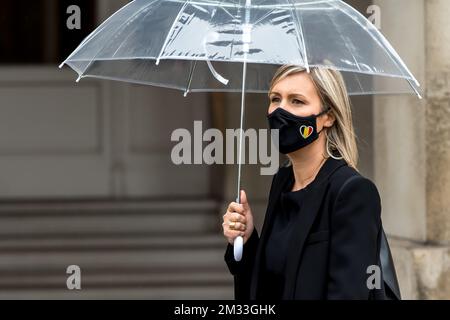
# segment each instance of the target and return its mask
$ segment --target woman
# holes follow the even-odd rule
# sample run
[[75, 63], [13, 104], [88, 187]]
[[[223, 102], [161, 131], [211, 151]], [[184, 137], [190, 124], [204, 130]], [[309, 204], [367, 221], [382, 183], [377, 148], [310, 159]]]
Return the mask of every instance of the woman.
[[[285, 65], [277, 71], [270, 86], [268, 116], [270, 128], [279, 130], [279, 150], [289, 158], [289, 164], [280, 168], [273, 179], [264, 223], [260, 238], [254, 226], [252, 211], [245, 192], [241, 190], [241, 204], [231, 202], [223, 218], [223, 232], [228, 241], [225, 260], [235, 279], [235, 294], [237, 299], [381, 299], [386, 298], [387, 290], [376, 278], [381, 276], [380, 248], [384, 234], [382, 228], [380, 199], [376, 186], [368, 179], [360, 175], [357, 170], [358, 155], [353, 127], [350, 103], [343, 79], [339, 72], [323, 68], [313, 68], [309, 74], [301, 67], [294, 65]], [[233, 241], [240, 234], [244, 239], [244, 253], [241, 261], [235, 262], [233, 255]], [[391, 262], [388, 246], [387, 259]], [[393, 281], [396, 285], [395, 272]]]

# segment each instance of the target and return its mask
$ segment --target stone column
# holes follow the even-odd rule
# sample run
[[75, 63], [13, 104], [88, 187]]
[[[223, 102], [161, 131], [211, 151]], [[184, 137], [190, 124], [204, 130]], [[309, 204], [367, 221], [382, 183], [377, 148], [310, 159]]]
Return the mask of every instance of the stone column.
[[450, 299], [450, 158], [450, 24], [448, 19], [450, 15], [450, 2], [443, 0], [427, 0], [425, 4], [426, 32], [426, 79], [427, 87], [426, 110], [426, 129], [425, 133], [426, 149], [426, 168], [427, 172], [426, 183], [426, 211], [427, 221], [426, 226], [428, 247], [421, 249], [417, 249], [414, 253], [418, 270], [419, 290], [424, 298], [441, 299]]
[[[418, 241], [426, 240], [425, 215], [425, 208], [426, 204], [425, 191], [426, 171], [424, 130], [425, 132], [425, 111], [424, 102], [413, 95], [374, 96], [374, 118], [375, 180], [381, 194], [383, 209], [383, 218], [386, 232], [391, 235]], [[424, 43], [424, 7], [423, 0], [400, 0], [394, 1], [378, 0], [373, 2], [381, 8], [381, 31], [392, 44], [421, 84], [425, 86], [424, 77], [424, 64], [425, 60]]]
[[450, 2], [443, 0], [428, 0], [426, 4], [426, 26], [427, 30], [426, 55], [427, 106], [426, 111], [426, 129], [427, 179], [426, 183], [427, 209], [427, 240], [434, 243], [450, 244], [450, 199], [449, 195], [450, 189], [450, 25], [449, 21], [450, 11]]
[[403, 297], [409, 299], [450, 299], [450, 254], [450, 199], [447, 195], [450, 191], [450, 91], [449, 83], [450, 57], [450, 25], [447, 20], [450, 13], [450, 2], [443, 0], [400, 0], [394, 1], [376, 0], [382, 11], [382, 31], [395, 47], [421, 83], [425, 93], [423, 101], [411, 96], [390, 96], [374, 98], [375, 144], [375, 179], [380, 191], [382, 198], [384, 224], [390, 238]]

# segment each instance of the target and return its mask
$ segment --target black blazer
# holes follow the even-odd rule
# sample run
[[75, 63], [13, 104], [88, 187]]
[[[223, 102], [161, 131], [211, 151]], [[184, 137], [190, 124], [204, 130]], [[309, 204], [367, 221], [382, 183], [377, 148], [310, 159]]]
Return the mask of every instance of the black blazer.
[[[329, 158], [323, 165], [312, 184], [305, 189], [306, 193], [294, 230], [297, 230], [288, 241], [290, 247], [286, 263], [285, 285], [282, 300], [315, 299], [385, 299], [387, 295], [384, 280], [381, 290], [370, 290], [367, 286], [368, 273], [367, 268], [373, 264], [381, 267], [380, 250], [384, 234], [381, 219], [381, 202], [376, 186], [368, 179], [362, 176], [354, 169], [348, 166], [344, 160]], [[234, 277], [236, 300], [259, 300], [258, 288], [265, 281], [260, 275], [262, 257], [268, 234], [268, 229], [272, 223], [281, 192], [293, 174], [291, 165], [280, 168], [273, 178], [265, 218], [260, 238], [256, 228], [245, 244], [242, 260], [238, 263], [234, 259], [232, 245], [228, 243], [224, 257], [229, 270]], [[394, 278], [394, 289], [398, 290], [398, 286], [395, 274], [389, 276]], [[387, 259], [392, 268], [392, 260], [388, 247]]]

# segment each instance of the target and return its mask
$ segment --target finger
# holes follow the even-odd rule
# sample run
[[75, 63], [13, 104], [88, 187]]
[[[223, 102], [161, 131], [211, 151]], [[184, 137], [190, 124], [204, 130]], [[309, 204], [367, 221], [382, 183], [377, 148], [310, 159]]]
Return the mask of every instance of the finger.
[[236, 229], [242, 231], [246, 231], [247, 227], [246, 224], [242, 223], [238, 223], [238, 225]]
[[244, 224], [248, 221], [247, 220], [245, 216], [238, 213], [232, 213], [231, 216], [230, 220], [233, 221], [239, 222]]
[[232, 212], [236, 212], [242, 214], [244, 213], [244, 210], [243, 205], [233, 202], [231, 202], [228, 208], [228, 211]]
[[[247, 225], [245, 223], [236, 221], [234, 220], [228, 220], [230, 221], [223, 222], [222, 225], [224, 229], [241, 231], [245, 231], [247, 229]], [[238, 213], [237, 215], [239, 215]]]
[[238, 222], [231, 222], [229, 225], [229, 229], [233, 230], [244, 231], [246, 230], [246, 225], [244, 223]]
[[224, 229], [227, 228], [230, 230], [240, 230], [242, 227], [244, 231], [246, 228], [247, 227], [245, 222], [242, 222], [234, 220], [227, 220], [223, 222], [222, 221], [222, 226]]
[[241, 190], [241, 197], [240, 195], [241, 199], [240, 198], [241, 202], [241, 203], [244, 209], [247, 210], [249, 209], [249, 206], [247, 196], [245, 191], [243, 190]]

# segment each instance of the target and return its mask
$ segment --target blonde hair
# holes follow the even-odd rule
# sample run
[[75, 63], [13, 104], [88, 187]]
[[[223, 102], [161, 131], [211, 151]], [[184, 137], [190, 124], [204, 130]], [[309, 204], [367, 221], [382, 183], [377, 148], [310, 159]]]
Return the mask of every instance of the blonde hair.
[[[339, 71], [327, 68], [317, 67], [311, 67], [309, 75], [315, 86], [322, 103], [323, 110], [330, 106], [332, 112], [336, 119], [332, 127], [328, 128], [324, 131], [326, 136], [326, 149], [328, 156], [337, 159], [344, 159], [350, 167], [357, 169], [358, 159], [358, 152], [352, 118], [351, 105], [343, 77]], [[306, 69], [297, 65], [282, 65], [276, 72], [271, 82], [269, 93], [271, 92], [275, 84], [288, 76], [306, 71]]]

